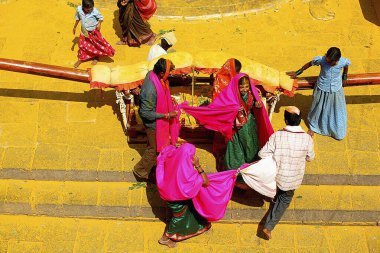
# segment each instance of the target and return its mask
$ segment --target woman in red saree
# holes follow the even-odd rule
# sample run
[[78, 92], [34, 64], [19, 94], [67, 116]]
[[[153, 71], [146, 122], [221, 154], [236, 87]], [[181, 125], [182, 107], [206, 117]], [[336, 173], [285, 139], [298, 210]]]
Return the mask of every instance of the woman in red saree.
[[152, 32], [148, 20], [155, 12], [157, 7], [155, 0], [118, 0], [117, 5], [119, 9], [119, 21], [121, 26], [122, 32], [122, 39], [116, 44], [120, 45], [124, 45], [126, 44], [131, 47], [138, 47], [142, 44], [153, 45], [156, 38], [156, 34]]
[[[215, 79], [213, 85], [213, 90], [212, 99], [215, 100], [219, 93], [223, 91], [228, 85], [233, 77], [237, 75], [240, 71], [242, 66], [240, 61], [234, 58], [229, 58], [223, 65], [217, 73], [216, 72]], [[224, 160], [224, 154], [226, 151], [225, 138], [218, 132], [214, 134], [213, 147], [213, 153], [217, 161], [217, 170], [221, 169], [223, 158]]]
[[236, 59], [232, 58], [229, 58], [224, 64], [221, 68], [216, 74], [215, 79], [213, 85], [213, 101], [218, 96], [220, 92], [224, 90], [228, 85], [233, 77], [240, 72], [241, 68], [242, 67], [241, 62]]

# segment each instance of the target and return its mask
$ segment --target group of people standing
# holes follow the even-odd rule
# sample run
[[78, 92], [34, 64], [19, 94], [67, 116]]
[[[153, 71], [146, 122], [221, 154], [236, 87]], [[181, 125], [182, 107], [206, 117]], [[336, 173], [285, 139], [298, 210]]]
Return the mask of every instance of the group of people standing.
[[[98, 9], [94, 7], [94, 0], [82, 0], [82, 5], [76, 8], [75, 21], [73, 32], [75, 36], [77, 25], [81, 22], [81, 28], [78, 45], [78, 59], [74, 66], [76, 69], [83, 61], [93, 60], [91, 64], [95, 65], [100, 57], [104, 56], [113, 57], [115, 53], [115, 49], [110, 45], [102, 35], [100, 31], [103, 20], [103, 17]], [[136, 1], [132, 0], [117, 0], [117, 6], [119, 9], [119, 21], [122, 32], [122, 36], [120, 41], [115, 44], [120, 45], [127, 45], [131, 47], [138, 47], [143, 44], [152, 45], [155, 41], [157, 36], [151, 29], [148, 21], [153, 15], [157, 9], [156, 0], [140, 0]]]
[[[173, 216], [158, 243], [175, 248], [176, 243], [207, 231], [211, 226], [210, 222], [218, 220], [223, 217], [234, 186], [248, 186], [273, 199], [262, 232], [266, 239], [271, 239], [271, 232], [279, 221], [291, 202], [295, 190], [301, 185], [305, 171], [306, 162], [314, 159], [313, 133], [330, 136], [341, 141], [346, 135], [347, 114], [343, 86], [347, 79], [347, 73], [350, 60], [342, 58], [339, 48], [331, 47], [324, 56], [318, 56], [298, 70], [288, 74], [295, 78], [311, 66], [321, 66], [321, 70], [313, 95], [313, 100], [308, 117], [309, 129], [307, 133], [300, 127], [302, 113], [296, 106], [290, 106], [285, 109], [284, 115], [285, 127], [275, 133], [257, 88], [259, 82], [241, 71], [242, 66], [238, 59], [228, 59], [216, 75], [213, 87], [213, 102], [207, 106], [193, 107], [185, 103], [178, 105], [173, 103], [169, 88], [168, 76], [175, 67], [171, 61], [161, 57], [146, 76], [141, 89], [139, 103], [139, 114], [146, 129], [148, 145], [141, 159], [134, 168], [134, 174], [139, 178], [156, 182], [161, 197], [166, 200]], [[78, 7], [75, 17], [74, 34], [79, 21], [82, 25], [79, 41], [78, 60], [73, 67], [78, 67], [81, 62], [92, 59], [95, 65], [98, 56], [113, 56], [116, 50], [102, 37], [100, 30], [103, 17], [95, 7], [93, 0], [82, 0], [82, 6]], [[152, 45], [157, 38], [146, 21], [154, 14], [157, 7], [154, 0], [118, 0], [119, 19], [122, 30], [122, 38], [117, 44], [133, 46], [144, 44]], [[190, 114], [203, 126], [216, 132], [213, 149], [216, 157], [223, 157], [222, 172], [207, 175], [201, 166], [193, 144], [176, 145], [180, 129], [179, 118], [182, 111]], [[152, 47], [148, 56], [149, 60], [165, 55], [167, 50], [176, 42], [175, 34], [169, 34], [157, 45]]]
[[[255, 190], [269, 186], [271, 179], [275, 184], [275, 196], [269, 191], [259, 193], [274, 198], [266, 217], [264, 226], [261, 231], [263, 238], [271, 239], [271, 232], [279, 221], [291, 202], [295, 191], [301, 185], [305, 171], [306, 162], [315, 159], [313, 136], [314, 132], [340, 140], [344, 138], [346, 133], [346, 108], [343, 90], [343, 84], [347, 79], [349, 60], [341, 57], [341, 51], [333, 46], [324, 56], [318, 56], [297, 71], [288, 73], [295, 78], [309, 67], [315, 65], [321, 66], [321, 72], [314, 90], [313, 100], [308, 117], [310, 131], [306, 132], [300, 127], [302, 114], [298, 107], [292, 106], [286, 108], [284, 114], [285, 128], [274, 132], [256, 86], [260, 82], [241, 72], [241, 63], [236, 59], [229, 59], [215, 76], [213, 102], [206, 106], [192, 107], [185, 102], [179, 105], [174, 105], [171, 100], [167, 78], [170, 72], [175, 66], [169, 61], [162, 58], [157, 62], [153, 70], [148, 73], [141, 90], [139, 114], [147, 130], [148, 138], [148, 147], [134, 170], [136, 176], [147, 179], [152, 175], [152, 179], [156, 180], [161, 197], [168, 202], [168, 206], [174, 214], [159, 243], [175, 248], [176, 242], [201, 234], [211, 227], [210, 222], [222, 218], [234, 186], [248, 185]], [[223, 171], [206, 175], [199, 162], [193, 144], [187, 144], [177, 147], [176, 143], [179, 133], [179, 117], [181, 110], [193, 116], [201, 125], [216, 132], [225, 141], [215, 141], [214, 145], [220, 146], [213, 150], [223, 150], [224, 163]], [[272, 159], [275, 165], [274, 176], [263, 174], [272, 169], [269, 162], [264, 170], [259, 170], [268, 159]], [[211, 211], [213, 205], [218, 207], [222, 214]], [[257, 173], [253, 179], [248, 176], [253, 171]], [[201, 205], [209, 199], [209, 208]], [[155, 155], [158, 155], [156, 172], [155, 169]], [[184, 190], [190, 187], [192, 194]], [[214, 190], [218, 187], [218, 195]], [[251, 167], [255, 170], [246, 171]]]

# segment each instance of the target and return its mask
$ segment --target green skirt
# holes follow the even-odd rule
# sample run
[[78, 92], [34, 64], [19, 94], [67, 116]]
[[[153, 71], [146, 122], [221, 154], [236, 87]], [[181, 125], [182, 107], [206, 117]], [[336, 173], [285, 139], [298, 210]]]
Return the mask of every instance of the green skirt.
[[186, 200], [184, 201], [174, 201], [176, 202], [168, 201], [167, 203], [168, 207], [172, 210], [173, 216], [170, 221], [167, 227], [165, 234], [169, 238], [174, 241], [181, 241], [198, 235], [208, 230], [212, 225], [204, 218], [198, 214], [193, 205], [192, 200]]
[[250, 114], [247, 122], [242, 128], [235, 133], [232, 139], [227, 143], [227, 147], [224, 160], [225, 164], [224, 166], [224, 170], [234, 170], [239, 168], [242, 164], [247, 163], [251, 163], [258, 160], [259, 144], [258, 133], [256, 121], [254, 115]]

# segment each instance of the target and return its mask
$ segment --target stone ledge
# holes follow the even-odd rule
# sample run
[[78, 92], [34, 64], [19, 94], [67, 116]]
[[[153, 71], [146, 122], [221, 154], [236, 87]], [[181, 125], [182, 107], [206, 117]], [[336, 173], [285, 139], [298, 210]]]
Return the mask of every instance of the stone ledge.
[[[47, 205], [42, 205], [32, 208], [27, 204], [8, 203], [6, 204], [0, 204], [0, 214], [13, 215], [45, 216], [58, 217], [105, 219], [134, 220], [139, 220], [164, 221], [170, 218], [170, 211], [165, 207], [156, 207], [156, 208], [136, 206], [127, 207], [115, 206], [110, 207], [104, 206], [97, 206], [65, 205], [61, 206]], [[326, 225], [379, 225], [380, 217], [380, 211], [355, 211], [323, 210], [287, 210], [280, 223], [301, 224]], [[265, 214], [266, 210], [262, 209], [255, 210], [249, 209], [228, 209], [224, 217], [220, 222], [227, 223], [259, 223]]]
[[[31, 180], [62, 181], [86, 181], [109, 182], [137, 182], [137, 181], [132, 172], [120, 171], [99, 171], [77, 170], [35, 170], [13, 169], [0, 169], [0, 179]], [[380, 186], [380, 175], [362, 175], [354, 174], [350, 175], [336, 174], [306, 174], [303, 181], [303, 185], [342, 185], [365, 186]]]

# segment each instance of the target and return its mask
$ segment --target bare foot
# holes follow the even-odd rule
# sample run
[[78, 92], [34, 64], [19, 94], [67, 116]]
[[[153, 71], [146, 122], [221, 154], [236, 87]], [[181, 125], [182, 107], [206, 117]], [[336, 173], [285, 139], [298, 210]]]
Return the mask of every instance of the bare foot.
[[75, 68], [79, 67], [79, 66], [82, 62], [83, 61], [79, 60], [72, 66]]
[[265, 227], [262, 231], [267, 240], [271, 239], [272, 238], [271, 233], [272, 232], [268, 229], [266, 228]]
[[163, 236], [158, 242], [159, 244], [168, 246], [170, 248], [175, 248], [176, 246], [176, 242], [172, 241], [170, 238], [167, 238]]
[[123, 41], [119, 41], [115, 43], [117, 44], [115, 45], [126, 45], [127, 43]]
[[98, 59], [95, 58], [92, 62], [91, 65], [96, 65], [98, 63]]
[[313, 131], [309, 129], [307, 133], [308, 134], [312, 137], [314, 136], [314, 132]]
[[147, 45], [151, 46], [152, 45], [154, 44], [157, 37], [157, 36], [155, 33], [146, 44]]

